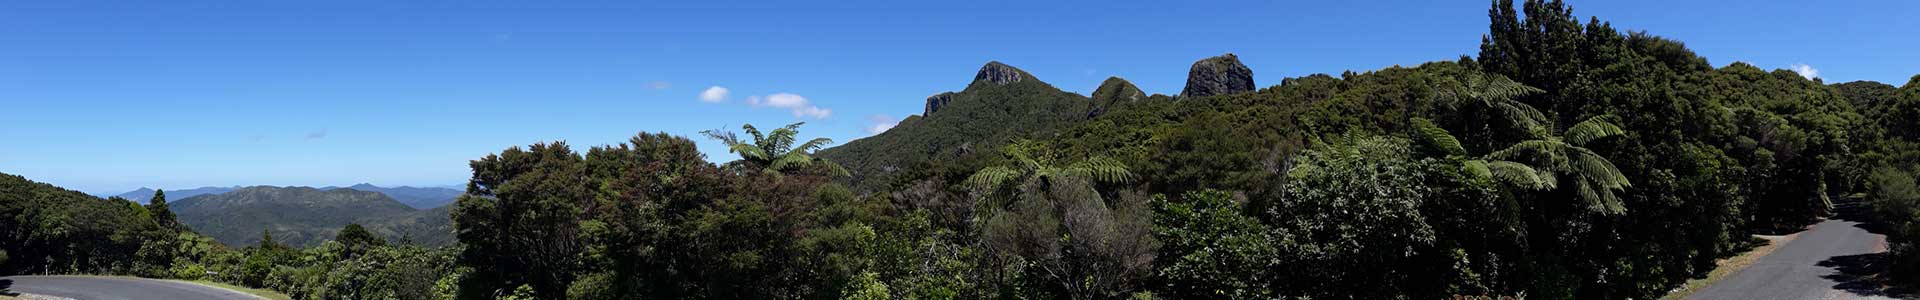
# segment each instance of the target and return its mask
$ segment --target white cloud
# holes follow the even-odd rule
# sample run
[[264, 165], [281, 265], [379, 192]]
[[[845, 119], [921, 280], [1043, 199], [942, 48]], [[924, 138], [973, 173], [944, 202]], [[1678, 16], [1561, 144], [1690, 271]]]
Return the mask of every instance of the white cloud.
[[886, 131], [892, 128], [898, 124], [898, 120], [888, 115], [881, 114], [869, 116], [867, 120], [871, 123], [865, 129], [868, 134], [878, 134]]
[[795, 116], [810, 116], [816, 119], [823, 119], [828, 117], [832, 114], [830, 109], [825, 109], [813, 106], [810, 106], [802, 108], [796, 108], [794, 111]]
[[755, 106], [766, 106], [790, 109], [796, 117], [811, 117], [817, 119], [823, 119], [831, 116], [831, 110], [812, 105], [809, 100], [802, 96], [796, 94], [786, 93], [776, 93], [764, 97], [752, 96], [748, 98], [748, 104]]
[[1791, 70], [1808, 79], [1814, 79], [1819, 77], [1819, 70], [1818, 70], [1811, 66], [1806, 64], [1794, 64], [1790, 66]]
[[706, 89], [699, 94], [699, 100], [703, 102], [713, 103], [717, 103], [725, 101], [729, 93], [729, 90], [723, 87], [713, 86]]
[[786, 93], [776, 93], [766, 97], [766, 104], [773, 107], [792, 108], [797, 108], [807, 106], [810, 102], [805, 98], [796, 94]]

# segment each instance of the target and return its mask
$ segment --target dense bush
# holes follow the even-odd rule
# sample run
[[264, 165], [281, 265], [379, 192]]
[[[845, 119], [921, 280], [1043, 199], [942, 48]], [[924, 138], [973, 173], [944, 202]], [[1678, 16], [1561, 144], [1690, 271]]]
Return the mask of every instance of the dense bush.
[[1103, 87], [1098, 104], [1014, 70], [1015, 82], [975, 81], [934, 115], [909, 118], [893, 131], [827, 151], [827, 139], [800, 140], [798, 123], [764, 133], [747, 125], [745, 135], [707, 131], [741, 159], [713, 164], [687, 138], [658, 133], [577, 152], [563, 142], [515, 147], [472, 161], [469, 187], [451, 212], [460, 243], [439, 250], [389, 244], [356, 225], [314, 248], [292, 249], [263, 234], [260, 245], [232, 250], [177, 224], [162, 200], [148, 205], [96, 198], [11, 176], [0, 176], [0, 214], [0, 256], [0, 273], [101, 273], [214, 280], [281, 291], [300, 299], [1189, 299], [1494, 299], [1494, 294], [1549, 299], [1654, 299], [1740, 250], [1750, 234], [1792, 231], [1832, 212], [1837, 197], [1862, 192], [1872, 219], [1888, 229], [1895, 278], [1920, 278], [1920, 193], [1914, 174], [1920, 171], [1920, 75], [1902, 87], [1862, 82], [1835, 85], [1737, 62], [1716, 69], [1681, 43], [1641, 32], [1622, 32], [1595, 18], [1582, 23], [1562, 1], [1499, 1], [1489, 8], [1490, 25], [1477, 56], [1366, 72], [1289, 78], [1259, 91], [1206, 97], [1112, 96], [1126, 86]]

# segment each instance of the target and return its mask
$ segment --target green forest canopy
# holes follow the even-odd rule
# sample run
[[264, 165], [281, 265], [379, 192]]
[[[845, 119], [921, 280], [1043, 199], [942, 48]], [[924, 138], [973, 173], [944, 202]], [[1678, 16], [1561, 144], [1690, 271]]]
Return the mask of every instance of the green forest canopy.
[[[798, 124], [750, 141], [715, 132], [735, 146], [741, 162], [713, 165], [684, 137], [644, 132], [621, 144], [575, 149], [562, 142], [515, 147], [473, 161], [469, 191], [450, 209], [458, 244], [436, 249], [391, 245], [357, 226], [318, 246], [299, 250], [269, 241], [242, 249], [223, 248], [136, 203], [100, 199], [11, 176], [0, 178], [0, 211], [19, 217], [4, 220], [0, 270], [12, 273], [102, 273], [217, 280], [280, 290], [301, 299], [522, 299], [742, 298], [755, 299], [1210, 298], [1435, 299], [1459, 295], [1523, 295], [1537, 299], [1654, 299], [1752, 244], [1751, 234], [1788, 232], [1830, 214], [1839, 198], [1863, 194], [1873, 219], [1889, 227], [1893, 276], [1914, 276], [1919, 265], [1913, 242], [1920, 234], [1920, 194], [1914, 187], [1920, 159], [1920, 76], [1901, 86], [1867, 82], [1834, 84], [1737, 62], [1716, 68], [1678, 42], [1642, 32], [1622, 32], [1595, 18], [1581, 23], [1561, 1], [1494, 1], [1478, 55], [1405, 67], [1289, 78], [1275, 86], [1203, 97], [1147, 95], [1123, 80], [1110, 80], [1091, 98], [1061, 91], [1011, 66], [990, 62], [965, 90], [930, 98], [926, 116], [911, 117], [886, 133], [825, 150], [803, 140]], [[1237, 65], [1210, 58], [1206, 66]]]

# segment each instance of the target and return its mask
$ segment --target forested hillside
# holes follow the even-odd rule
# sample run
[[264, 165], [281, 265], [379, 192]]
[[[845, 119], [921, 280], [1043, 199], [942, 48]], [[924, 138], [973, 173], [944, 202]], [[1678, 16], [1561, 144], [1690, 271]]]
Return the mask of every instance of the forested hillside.
[[[1531, 299], [1656, 299], [1760, 243], [1753, 235], [1790, 233], [1834, 213], [1837, 201], [1859, 198], [1891, 247], [1877, 283], [1920, 283], [1920, 85], [1920, 75], [1900, 86], [1871, 82], [1833, 83], [1737, 62], [1715, 64], [1676, 41], [1641, 31], [1622, 31], [1596, 17], [1583, 21], [1562, 1], [1493, 1], [1479, 53], [1377, 70], [1285, 78], [1277, 86], [1257, 87], [1238, 53], [1199, 59], [1178, 97], [1149, 93], [1120, 78], [1107, 79], [1090, 97], [1064, 92], [1013, 66], [989, 61], [963, 90], [928, 97], [923, 115], [909, 117], [890, 131], [830, 148], [831, 139], [806, 139], [804, 124], [703, 133], [735, 155], [711, 164], [689, 137], [641, 132], [625, 142], [577, 149], [564, 142], [511, 146], [471, 161], [467, 191], [448, 207], [453, 245], [436, 249], [392, 245], [377, 232], [407, 232], [398, 225], [351, 226], [308, 249], [287, 248], [271, 227], [247, 249], [227, 250], [140, 209], [13, 177], [0, 178], [0, 212], [16, 214], [0, 247], [15, 254], [0, 270], [152, 274], [202, 278], [192, 271], [154, 272], [141, 270], [220, 270], [212, 279], [284, 291], [299, 299], [1452, 299], [1515, 296]], [[149, 256], [142, 244], [183, 240], [219, 250]], [[74, 215], [107, 215], [110, 225]], [[421, 216], [405, 223], [432, 225], [436, 220]]]
[[[997, 62], [989, 62], [976, 73], [974, 80], [959, 92], [947, 92], [930, 96], [926, 101], [925, 114], [906, 118], [884, 134], [852, 141], [845, 145], [821, 151], [819, 156], [845, 165], [854, 175], [853, 179], [873, 187], [898, 177], [930, 167], [919, 163], [975, 157], [977, 153], [990, 153], [995, 148], [1019, 136], [1045, 134], [1060, 124], [1083, 120], [1092, 110], [1087, 97], [1060, 90], [1017, 68]], [[977, 168], [979, 164], [957, 164]]]
[[348, 224], [360, 223], [387, 239], [439, 243], [431, 245], [444, 245], [452, 238], [445, 209], [417, 210], [378, 192], [344, 188], [324, 190], [306, 187], [288, 187], [254, 186], [225, 193], [196, 196], [172, 203], [172, 208], [186, 226], [228, 245], [250, 245], [259, 243], [262, 230], [270, 232], [282, 243], [299, 247], [315, 246], [334, 236]]

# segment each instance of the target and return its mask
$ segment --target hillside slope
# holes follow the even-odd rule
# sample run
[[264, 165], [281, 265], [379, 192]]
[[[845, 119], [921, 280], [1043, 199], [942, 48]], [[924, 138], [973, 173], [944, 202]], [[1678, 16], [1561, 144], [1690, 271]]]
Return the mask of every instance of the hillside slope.
[[[283, 187], [258, 186], [244, 188], [223, 194], [195, 196], [176, 202], [172, 207], [182, 222], [195, 230], [231, 246], [244, 246], [258, 243], [263, 229], [271, 232], [277, 240], [292, 246], [311, 246], [332, 238], [339, 229], [350, 223], [364, 223], [389, 239], [400, 237], [401, 232], [431, 232], [435, 229], [420, 229], [424, 226], [446, 226], [445, 222], [423, 220], [435, 217], [426, 215], [381, 193], [348, 189], [323, 190], [306, 187]], [[447, 215], [441, 214], [438, 218], [445, 219]]]
[[928, 99], [924, 115], [910, 116], [888, 131], [821, 151], [819, 156], [838, 163], [850, 169], [862, 186], [884, 182], [899, 170], [930, 159], [957, 157], [983, 151], [990, 154], [999, 145], [1016, 138], [1045, 136], [1059, 125], [1084, 120], [1090, 109], [1090, 98], [1064, 91], [1039, 80], [1029, 73], [999, 62], [989, 62], [979, 70], [972, 82], [962, 91], [936, 94]]

